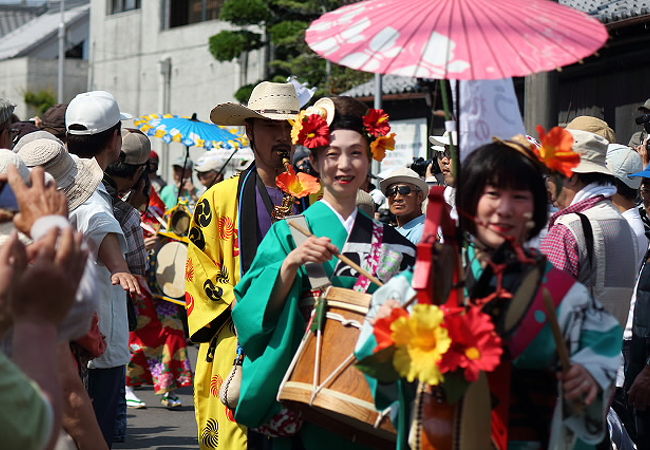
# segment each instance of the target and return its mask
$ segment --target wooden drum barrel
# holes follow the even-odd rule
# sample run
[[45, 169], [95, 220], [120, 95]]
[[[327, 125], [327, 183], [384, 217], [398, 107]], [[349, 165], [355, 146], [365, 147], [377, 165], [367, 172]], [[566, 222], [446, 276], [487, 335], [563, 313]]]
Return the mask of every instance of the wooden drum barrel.
[[371, 300], [371, 295], [342, 288], [330, 287], [324, 295], [327, 303], [322, 336], [308, 329], [279, 389], [278, 400], [303, 413], [304, 419], [358, 442], [376, 448], [395, 448], [396, 432], [387, 415], [376, 410], [370, 388], [364, 375], [355, 366], [356, 359], [353, 352]]

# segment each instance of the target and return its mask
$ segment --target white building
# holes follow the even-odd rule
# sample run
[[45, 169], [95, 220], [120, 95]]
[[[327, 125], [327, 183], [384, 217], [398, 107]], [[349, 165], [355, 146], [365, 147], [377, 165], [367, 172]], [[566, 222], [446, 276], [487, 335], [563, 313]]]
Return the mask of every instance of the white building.
[[[200, 120], [209, 121], [209, 113], [218, 102], [235, 101], [232, 95], [240, 86], [260, 80], [263, 75], [263, 56], [261, 52], [252, 53], [241, 63], [237, 61], [225, 63], [215, 60], [208, 50], [208, 38], [222, 30], [231, 28], [229, 24], [217, 20], [222, 0], [169, 0], [153, 1], [131, 0], [91, 0], [89, 90], [106, 90], [114, 95], [123, 111], [137, 116], [155, 113], [167, 113], [190, 116], [196, 112]], [[184, 147], [179, 144], [163, 145], [162, 140], [152, 137], [152, 148], [161, 153], [161, 169], [169, 168], [169, 162], [182, 154]], [[190, 155], [194, 161], [203, 153], [202, 149], [190, 148]], [[164, 170], [163, 175], [168, 180], [171, 174]]]
[[[44, 5], [38, 8], [26, 7], [19, 5], [6, 6], [2, 8], [3, 20], [3, 32], [9, 30], [0, 40], [0, 97], [8, 98], [17, 105], [16, 112], [21, 119], [26, 119], [35, 114], [34, 108], [26, 104], [24, 96], [28, 92], [37, 93], [43, 91], [50, 92], [56, 99], [58, 75], [58, 33], [61, 17], [58, 4], [53, 4], [49, 9]], [[87, 49], [86, 45], [89, 31], [90, 6], [87, 0], [67, 0], [64, 16], [65, 27], [64, 46], [65, 53], [63, 101], [68, 101], [78, 93], [87, 90]], [[17, 17], [21, 20], [8, 20]]]

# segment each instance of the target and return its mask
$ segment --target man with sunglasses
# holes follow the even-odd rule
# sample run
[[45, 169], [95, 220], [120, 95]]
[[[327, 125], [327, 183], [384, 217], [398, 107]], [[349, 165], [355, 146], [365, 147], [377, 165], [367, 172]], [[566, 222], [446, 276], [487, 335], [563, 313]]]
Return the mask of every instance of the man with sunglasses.
[[0, 148], [11, 149], [13, 144], [13, 140], [17, 131], [12, 129], [12, 116], [16, 105], [4, 98], [0, 98]]
[[396, 230], [414, 244], [418, 244], [421, 239], [424, 226], [425, 217], [422, 211], [422, 205], [428, 193], [428, 186], [426, 182], [420, 178], [416, 172], [408, 168], [399, 168], [390, 173], [388, 177], [381, 181], [380, 186], [381, 191], [388, 199], [389, 208], [391, 213], [395, 215], [397, 222], [397, 226]]

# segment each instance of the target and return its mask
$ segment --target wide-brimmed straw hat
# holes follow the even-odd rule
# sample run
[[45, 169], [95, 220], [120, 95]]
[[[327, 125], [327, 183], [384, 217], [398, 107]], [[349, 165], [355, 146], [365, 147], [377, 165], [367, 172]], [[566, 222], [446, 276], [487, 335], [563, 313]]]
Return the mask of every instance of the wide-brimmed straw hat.
[[294, 119], [300, 111], [300, 104], [294, 86], [290, 83], [277, 83], [265, 81], [257, 85], [252, 92], [247, 106], [230, 102], [219, 104], [212, 109], [210, 116], [212, 122], [219, 125], [245, 125], [246, 119], [260, 119], [283, 120]]
[[19, 150], [18, 155], [28, 167], [42, 166], [46, 172], [51, 174], [55, 180], [58, 188], [64, 192], [68, 201], [68, 207], [71, 212], [88, 200], [97, 189], [103, 178], [103, 171], [95, 159], [79, 158], [75, 155], [70, 154], [60, 143], [50, 139], [37, 139], [26, 144]]

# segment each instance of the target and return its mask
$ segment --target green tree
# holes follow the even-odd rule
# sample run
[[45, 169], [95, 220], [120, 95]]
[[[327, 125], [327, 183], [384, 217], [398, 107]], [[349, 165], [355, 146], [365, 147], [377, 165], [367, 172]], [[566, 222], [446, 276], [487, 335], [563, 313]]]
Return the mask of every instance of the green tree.
[[[232, 23], [235, 29], [223, 31], [209, 38], [209, 47], [212, 54], [219, 62], [231, 61], [245, 52], [267, 47], [267, 79], [274, 81], [285, 81], [288, 76], [295, 75], [301, 81], [319, 87], [316, 97], [338, 94], [370, 79], [370, 74], [352, 70], [326, 61], [314, 53], [305, 42], [305, 31], [311, 22], [327, 11], [335, 9], [343, 4], [343, 0], [225, 0], [220, 13], [220, 19]], [[242, 87], [233, 95], [241, 102], [246, 102], [254, 85], [247, 85]]]
[[34, 108], [37, 114], [41, 115], [51, 107], [57, 103], [55, 95], [52, 91], [47, 89], [44, 89], [36, 92], [32, 91], [25, 91], [24, 96], [24, 100], [26, 104]]

